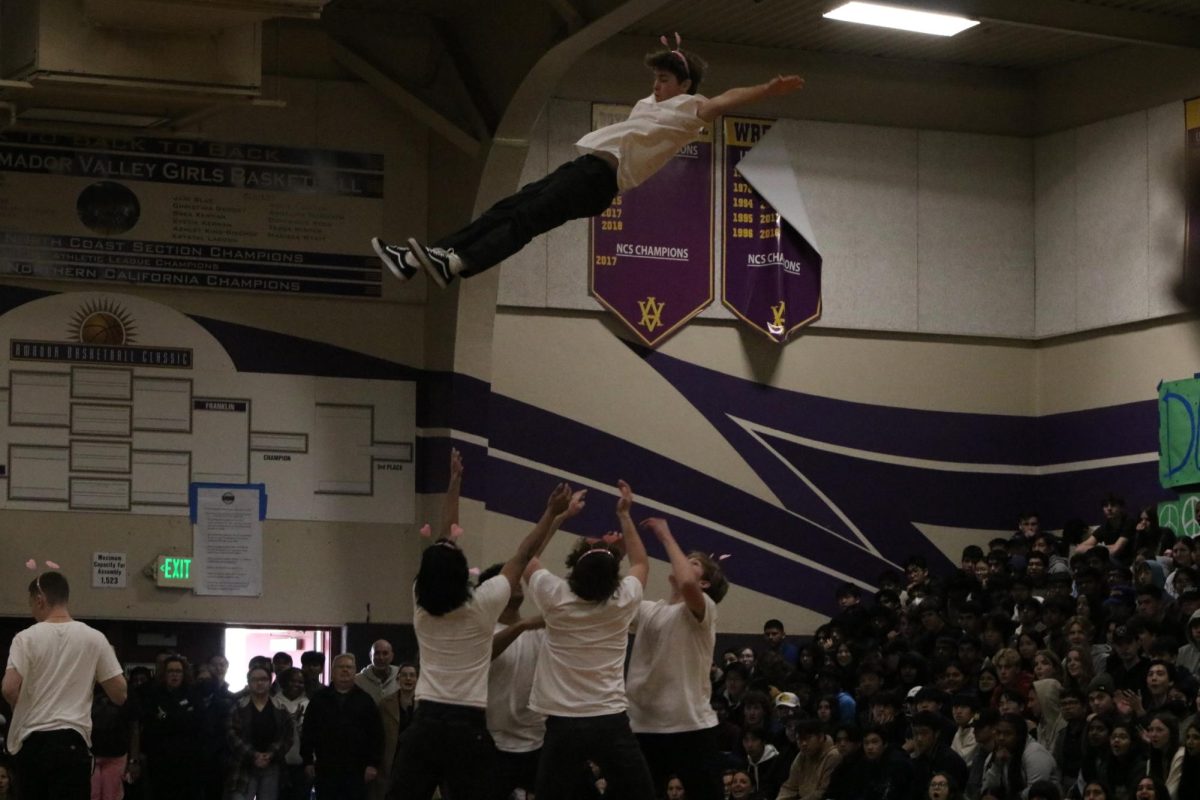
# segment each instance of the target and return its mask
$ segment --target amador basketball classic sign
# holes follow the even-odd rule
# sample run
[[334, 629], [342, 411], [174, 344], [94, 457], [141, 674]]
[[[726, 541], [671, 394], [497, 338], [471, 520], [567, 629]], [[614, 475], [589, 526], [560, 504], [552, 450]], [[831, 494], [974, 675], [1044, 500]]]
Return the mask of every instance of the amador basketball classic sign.
[[191, 369], [193, 361], [193, 352], [190, 348], [137, 346], [136, 341], [137, 327], [133, 316], [119, 304], [106, 298], [86, 302], [78, 308], [67, 325], [68, 341], [63, 342], [17, 339], [10, 340], [10, 359], [17, 361], [29, 361], [153, 366]]

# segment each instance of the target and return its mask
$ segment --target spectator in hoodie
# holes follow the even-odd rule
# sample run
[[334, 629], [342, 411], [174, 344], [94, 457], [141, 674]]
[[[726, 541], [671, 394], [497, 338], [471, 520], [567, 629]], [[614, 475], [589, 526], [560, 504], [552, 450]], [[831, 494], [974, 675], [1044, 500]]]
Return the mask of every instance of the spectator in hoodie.
[[756, 789], [763, 797], [774, 798], [779, 794], [779, 790], [789, 773], [790, 765], [784, 763], [776, 747], [766, 741], [762, 728], [750, 728], [743, 733], [742, 745], [746, 754], [747, 768], [751, 775]]
[[953, 697], [951, 702], [952, 716], [956, 729], [950, 743], [950, 748], [959, 755], [969, 767], [978, 748], [978, 743], [975, 735], [974, 724], [977, 714], [978, 702], [972, 695], [964, 694], [958, 694]]
[[1188, 643], [1179, 649], [1175, 662], [1176, 669], [1185, 670], [1193, 675], [1200, 676], [1200, 610], [1192, 614], [1188, 621], [1185, 631]]
[[777, 800], [820, 800], [824, 797], [834, 770], [840, 761], [841, 756], [832, 739], [824, 733], [820, 723], [814, 719], [797, 721], [796, 732], [799, 754], [791, 764], [788, 776], [777, 795]]
[[1168, 594], [1173, 598], [1178, 598], [1182, 592], [1176, 585], [1177, 576], [1179, 568], [1192, 568], [1196, 566], [1195, 557], [1195, 543], [1190, 538], [1182, 537], [1175, 540], [1171, 549], [1173, 568], [1172, 572], [1167, 576], [1164, 587]]
[[1036, 722], [1035, 734], [1036, 740], [1052, 753], [1056, 748], [1057, 740], [1065, 730], [1066, 724], [1061, 715], [1060, 699], [1062, 687], [1058, 680], [1052, 679], [1036, 680], [1029, 695], [1027, 710]]
[[995, 740], [992, 753], [985, 766], [984, 785], [1003, 787], [1005, 797], [1026, 796], [1028, 786], [1036, 781], [1048, 780], [1056, 782], [1060, 779], [1058, 768], [1049, 751], [1037, 741], [1027, 736], [1025, 721], [1018, 715], [1011, 714], [1002, 716], [995, 729]]

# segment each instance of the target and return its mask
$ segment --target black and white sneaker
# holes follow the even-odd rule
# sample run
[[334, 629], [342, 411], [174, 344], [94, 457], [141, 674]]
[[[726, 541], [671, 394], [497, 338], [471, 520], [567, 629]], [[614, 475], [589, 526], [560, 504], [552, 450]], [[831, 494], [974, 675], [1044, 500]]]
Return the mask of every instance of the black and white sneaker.
[[413, 238], [408, 238], [410, 252], [424, 268], [432, 280], [441, 288], [446, 288], [453, 279], [456, 271], [452, 269], [452, 265], [457, 266], [456, 262], [461, 263], [452, 249], [448, 250], [436, 247], [426, 247], [422, 245]]
[[389, 245], [377, 237], [371, 239], [371, 245], [382, 262], [395, 277], [401, 280], [408, 280], [417, 274], [419, 263], [412, 263], [414, 260], [408, 247]]

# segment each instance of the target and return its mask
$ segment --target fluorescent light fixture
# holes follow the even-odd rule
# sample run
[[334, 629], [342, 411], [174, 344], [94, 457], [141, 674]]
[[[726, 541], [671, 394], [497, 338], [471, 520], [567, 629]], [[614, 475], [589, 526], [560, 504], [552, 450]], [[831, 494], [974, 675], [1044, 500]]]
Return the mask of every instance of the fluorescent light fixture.
[[979, 21], [957, 16], [865, 2], [856, 1], [847, 3], [823, 15], [825, 18], [944, 36], [952, 36], [968, 28], [978, 25]]

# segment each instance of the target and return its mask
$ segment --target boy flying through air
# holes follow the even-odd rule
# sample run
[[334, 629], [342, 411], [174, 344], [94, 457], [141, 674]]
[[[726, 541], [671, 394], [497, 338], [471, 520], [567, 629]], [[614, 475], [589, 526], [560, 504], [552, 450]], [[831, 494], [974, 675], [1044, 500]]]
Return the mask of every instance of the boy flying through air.
[[373, 248], [390, 272], [405, 281], [422, 267], [442, 289], [456, 276], [470, 277], [488, 269], [522, 249], [533, 238], [573, 219], [595, 216], [607, 209], [616, 195], [637, 187], [665, 165], [682, 146], [699, 138], [705, 126], [731, 110], [760, 99], [788, 94], [804, 87], [804, 79], [796, 75], [779, 75], [762, 84], [731, 89], [711, 99], [696, 93], [707, 65], [700, 57], [680, 48], [681, 38], [675, 34], [676, 46], [672, 50], [665, 36], [660, 39], [666, 49], [648, 55], [644, 62], [654, 73], [653, 94], [638, 101], [627, 120], [601, 128], [581, 138], [575, 145], [583, 155], [494, 205], [469, 225], [428, 247], [409, 237], [406, 246], [391, 245], [378, 238], [371, 239]]

